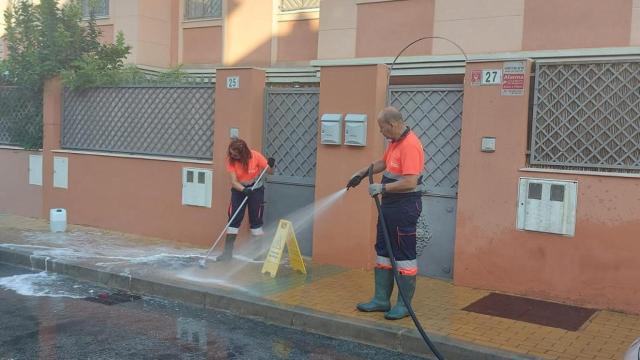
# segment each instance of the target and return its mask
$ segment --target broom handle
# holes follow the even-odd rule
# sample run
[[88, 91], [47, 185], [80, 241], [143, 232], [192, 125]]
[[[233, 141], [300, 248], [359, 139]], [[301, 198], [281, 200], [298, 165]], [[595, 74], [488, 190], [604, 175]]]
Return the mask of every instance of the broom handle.
[[[232, 222], [248, 200], [248, 196], [245, 196], [241, 204], [238, 208], [234, 213], [220, 234], [217, 239], [208, 251], [204, 259], [208, 258], [213, 250], [219, 242]], [[267, 165], [263, 170], [259, 177], [254, 183], [251, 189], [254, 190], [266, 172], [269, 167]]]

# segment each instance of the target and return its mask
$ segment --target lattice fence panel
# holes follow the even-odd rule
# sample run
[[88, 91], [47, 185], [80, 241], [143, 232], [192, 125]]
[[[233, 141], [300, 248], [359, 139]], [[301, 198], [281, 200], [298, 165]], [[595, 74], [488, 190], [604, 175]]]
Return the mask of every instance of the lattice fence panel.
[[22, 141], [24, 137], [39, 138], [41, 143], [42, 133], [42, 97], [41, 93], [27, 88], [15, 87], [0, 87], [0, 144], [5, 145], [19, 145]]
[[463, 99], [463, 91], [458, 88], [413, 88], [391, 88], [391, 105], [400, 110], [407, 123], [422, 141], [425, 153], [425, 161], [426, 177], [424, 181], [428, 193], [450, 196], [457, 196], [462, 107]]
[[212, 159], [214, 104], [214, 87], [202, 87], [175, 86], [171, 87], [126, 87], [98, 88], [82, 91], [64, 90], [64, 112], [62, 126], [62, 147], [66, 149], [85, 150], [176, 157], [200, 159]]
[[640, 170], [640, 61], [630, 62], [571, 63], [538, 64], [536, 71], [534, 114], [532, 126], [531, 153], [530, 164], [556, 167], [635, 170]]
[[314, 179], [316, 166], [316, 147], [319, 94], [317, 89], [284, 90], [269, 89], [267, 93], [266, 108], [267, 113], [265, 125], [265, 154], [278, 159], [277, 168], [277, 176], [288, 177], [295, 179]]

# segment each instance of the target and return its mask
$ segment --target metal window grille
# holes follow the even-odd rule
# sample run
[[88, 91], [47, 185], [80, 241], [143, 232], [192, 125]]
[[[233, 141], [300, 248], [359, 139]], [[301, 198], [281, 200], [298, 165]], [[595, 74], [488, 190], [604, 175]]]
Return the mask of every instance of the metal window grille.
[[265, 154], [278, 159], [277, 172], [278, 176], [293, 181], [306, 182], [310, 184], [314, 184], [316, 166], [317, 126], [319, 99], [318, 89], [269, 89], [266, 96], [265, 149]]
[[281, 0], [280, 7], [280, 11], [292, 11], [319, 8], [320, 0]]
[[41, 138], [42, 126], [42, 97], [41, 93], [30, 89], [18, 87], [0, 87], [0, 144], [5, 145], [16, 145], [20, 144], [22, 138], [30, 136], [36, 136]]
[[185, 9], [184, 18], [189, 20], [207, 18], [221, 18], [222, 8], [222, 0], [185, 0]]
[[212, 159], [214, 108], [214, 87], [200, 86], [144, 87], [95, 88], [83, 91], [65, 90], [64, 96], [61, 146], [66, 149], [85, 150], [200, 159]]
[[94, 17], [109, 17], [109, 0], [82, 0], [82, 9], [84, 18], [89, 18], [92, 13]]
[[640, 171], [640, 61], [618, 61], [613, 62], [579, 63], [549, 63], [537, 64], [536, 69], [534, 112], [532, 124], [530, 161], [531, 165], [577, 169], [591, 169], [603, 171]]
[[463, 95], [462, 89], [458, 87], [391, 87], [391, 105], [400, 110], [406, 122], [420, 139], [423, 144], [425, 155], [425, 165], [426, 177], [424, 181], [427, 193], [453, 197], [457, 196], [460, 142]]

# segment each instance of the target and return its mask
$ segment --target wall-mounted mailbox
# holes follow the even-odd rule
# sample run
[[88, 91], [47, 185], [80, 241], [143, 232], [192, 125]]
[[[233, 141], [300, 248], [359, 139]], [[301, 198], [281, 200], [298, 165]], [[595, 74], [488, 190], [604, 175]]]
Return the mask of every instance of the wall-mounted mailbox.
[[342, 114], [323, 114], [321, 117], [321, 144], [340, 145], [342, 142], [342, 133], [341, 128], [342, 118]]
[[347, 114], [345, 118], [345, 145], [360, 146], [366, 146], [367, 124], [367, 114]]

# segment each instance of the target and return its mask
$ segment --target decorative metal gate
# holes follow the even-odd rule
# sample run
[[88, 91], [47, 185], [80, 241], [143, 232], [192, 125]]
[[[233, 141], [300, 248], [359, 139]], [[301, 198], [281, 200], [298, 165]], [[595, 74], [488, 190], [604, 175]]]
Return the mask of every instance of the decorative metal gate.
[[419, 272], [425, 275], [449, 279], [453, 277], [453, 258], [455, 234], [455, 222], [457, 198], [459, 158], [463, 96], [462, 86], [414, 87], [391, 87], [391, 105], [399, 109], [407, 123], [422, 141], [425, 153], [425, 173], [423, 178], [426, 188], [423, 198], [423, 211], [418, 226], [418, 238], [419, 250], [425, 250], [418, 256]]
[[294, 226], [302, 254], [311, 257], [313, 224], [312, 219], [302, 219], [305, 214], [296, 214], [296, 211], [314, 203], [317, 144], [316, 146], [319, 97], [319, 90], [314, 88], [304, 88], [302, 89], [268, 89], [266, 93], [264, 137], [264, 154], [277, 159], [275, 173], [267, 179], [265, 219], [266, 224], [275, 223], [278, 219], [295, 217]]

